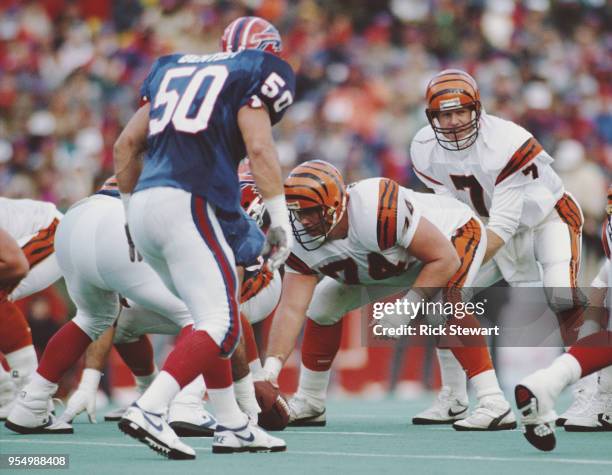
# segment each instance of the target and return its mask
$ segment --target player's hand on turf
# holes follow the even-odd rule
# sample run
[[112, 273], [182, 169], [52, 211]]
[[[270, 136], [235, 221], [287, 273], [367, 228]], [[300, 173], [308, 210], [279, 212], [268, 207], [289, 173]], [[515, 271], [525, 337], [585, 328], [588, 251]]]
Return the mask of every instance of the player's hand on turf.
[[135, 247], [127, 222], [125, 225], [125, 231], [128, 242], [129, 248], [129, 254], [130, 260], [131, 262], [142, 261], [143, 259], [141, 255]]
[[79, 414], [84, 411], [87, 411], [88, 418], [91, 423], [96, 423], [96, 397], [101, 374], [98, 370], [88, 368], [84, 370], [79, 386], [70, 398], [68, 402], [67, 407], [61, 417], [65, 422], [71, 422]]
[[270, 228], [266, 236], [266, 241], [264, 246], [263, 253], [265, 255], [269, 254], [268, 260], [269, 268], [272, 273], [278, 269], [285, 261], [289, 256], [291, 247], [293, 243], [293, 235], [290, 226], [278, 226]]

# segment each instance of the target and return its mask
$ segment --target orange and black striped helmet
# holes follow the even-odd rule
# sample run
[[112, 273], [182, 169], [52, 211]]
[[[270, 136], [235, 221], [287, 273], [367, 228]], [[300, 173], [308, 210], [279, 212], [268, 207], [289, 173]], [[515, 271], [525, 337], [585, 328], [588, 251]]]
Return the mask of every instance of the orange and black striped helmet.
[[292, 170], [285, 182], [284, 189], [294, 235], [297, 241], [307, 250], [313, 250], [322, 246], [326, 238], [342, 217], [346, 209], [346, 189], [340, 172], [330, 163], [320, 160], [313, 160], [302, 163]]
[[607, 204], [606, 211], [608, 215], [612, 215], [612, 184], [610, 184], [608, 188], [607, 195]]
[[[436, 74], [430, 81], [427, 87], [426, 94], [427, 107], [426, 114], [429, 122], [433, 129], [439, 144], [445, 149], [454, 151], [466, 149], [477, 140], [481, 110], [480, 94], [477, 83], [472, 76], [462, 70], [454, 69], [447, 69]], [[466, 108], [471, 109], [471, 118], [468, 123], [457, 127], [441, 127], [438, 116], [441, 112], [459, 109]]]

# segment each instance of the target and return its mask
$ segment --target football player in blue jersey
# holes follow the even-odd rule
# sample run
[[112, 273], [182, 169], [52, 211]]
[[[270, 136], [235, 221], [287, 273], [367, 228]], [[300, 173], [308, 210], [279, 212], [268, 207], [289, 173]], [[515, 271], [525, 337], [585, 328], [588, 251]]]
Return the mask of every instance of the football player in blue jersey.
[[[271, 130], [293, 101], [295, 78], [291, 67], [280, 57], [281, 39], [275, 27], [257, 16], [236, 19], [227, 27], [222, 39], [222, 52], [211, 55], [171, 55], [158, 58], [140, 89], [144, 104], [134, 115], [115, 144], [115, 169], [128, 223], [136, 248], [159, 275], [169, 289], [185, 302], [195, 322], [193, 332], [180, 341], [168, 358], [161, 372], [141, 398], [128, 409], [119, 424], [122, 431], [150, 446], [153, 450], [172, 458], [195, 458], [195, 452], [178, 439], [163, 417], [167, 405], [180, 389], [200, 373], [204, 376], [210, 400], [219, 422], [213, 443], [213, 453], [286, 450], [285, 443], [251, 424], [235, 401], [229, 359], [240, 338], [238, 279], [233, 253], [224, 236], [225, 217], [240, 212], [240, 192], [237, 170], [240, 160], [248, 154], [253, 176], [272, 220], [265, 244], [271, 252], [270, 264], [274, 271], [288, 257], [291, 232], [283, 191], [282, 178]], [[144, 151], [144, 161], [137, 159]]]
[[[270, 436], [252, 424], [236, 403], [229, 360], [240, 337], [238, 290], [240, 286], [233, 252], [224, 235], [249, 235], [231, 227], [242, 220], [231, 219], [240, 212], [240, 192], [237, 170], [240, 160], [248, 154], [252, 173], [270, 217], [270, 227], [266, 239], [269, 266], [274, 272], [288, 256], [292, 238], [278, 158], [271, 131], [293, 100], [295, 80], [291, 67], [277, 55], [281, 52], [281, 36], [270, 23], [255, 17], [243, 17], [232, 22], [224, 33], [221, 52], [206, 56], [174, 54], [156, 60], [142, 87], [143, 104], [128, 123], [115, 144], [114, 155], [118, 187], [125, 207], [130, 258], [135, 261], [139, 253], [161, 278], [167, 288], [184, 302], [194, 320], [194, 330], [182, 339], [168, 358], [161, 372], [141, 398], [128, 409], [119, 424], [122, 430], [168, 458], [195, 459], [195, 450], [180, 441], [164, 418], [167, 405], [181, 389], [201, 373], [205, 377], [210, 401], [219, 421], [213, 444], [213, 453], [286, 450], [284, 441]], [[46, 352], [55, 357], [43, 358], [19, 402], [33, 422], [23, 425], [28, 432], [41, 432], [49, 424], [48, 397], [56, 391], [59, 378], [80, 356], [93, 339], [76, 322], [70, 321], [49, 342]]]

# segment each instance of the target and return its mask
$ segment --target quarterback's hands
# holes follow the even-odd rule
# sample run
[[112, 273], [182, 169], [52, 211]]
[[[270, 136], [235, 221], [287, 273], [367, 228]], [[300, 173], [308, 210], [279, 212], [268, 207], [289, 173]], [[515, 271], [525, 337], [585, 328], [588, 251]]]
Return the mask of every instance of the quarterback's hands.
[[291, 247], [293, 243], [293, 236], [291, 228], [288, 224], [269, 228], [262, 253], [264, 256], [269, 254], [268, 261], [269, 270], [273, 273], [285, 262], [289, 255]]
[[79, 386], [70, 398], [66, 409], [60, 418], [69, 423], [81, 412], [86, 411], [90, 422], [96, 424], [96, 397], [99, 383], [102, 373], [96, 369], [86, 368], [83, 373]]
[[130, 261], [133, 262], [137, 262], [135, 261], [141, 262], [143, 259], [141, 255], [135, 247], [129, 228], [128, 224], [126, 222], [125, 227], [125, 231], [129, 247], [129, 253]]

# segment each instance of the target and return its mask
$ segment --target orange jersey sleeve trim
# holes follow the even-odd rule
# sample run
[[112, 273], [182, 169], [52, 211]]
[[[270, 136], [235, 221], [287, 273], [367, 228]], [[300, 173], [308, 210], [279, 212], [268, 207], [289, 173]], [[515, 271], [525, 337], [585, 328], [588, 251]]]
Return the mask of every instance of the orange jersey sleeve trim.
[[298, 258], [295, 254], [291, 253], [285, 263], [292, 269], [299, 273], [306, 275], [316, 275], [316, 271], [312, 270], [305, 262]]
[[497, 177], [495, 185], [497, 185], [521, 169], [535, 158], [538, 154], [542, 152], [543, 148], [535, 138], [531, 137], [521, 145], [517, 151], [512, 156], [509, 161]]
[[398, 201], [399, 185], [394, 181], [387, 179], [381, 179], [379, 185], [378, 209], [377, 218], [377, 239], [378, 245], [381, 250], [388, 249], [397, 243], [397, 223]]
[[54, 237], [59, 221], [56, 217], [52, 222], [50, 226], [40, 231], [29, 241], [21, 248], [27, 259], [31, 269], [47, 257], [54, 252]]

